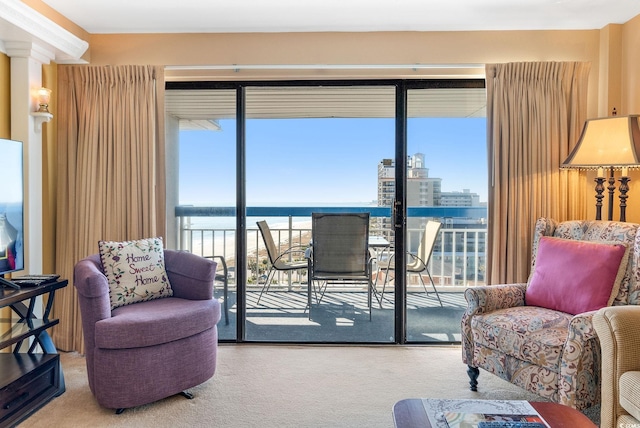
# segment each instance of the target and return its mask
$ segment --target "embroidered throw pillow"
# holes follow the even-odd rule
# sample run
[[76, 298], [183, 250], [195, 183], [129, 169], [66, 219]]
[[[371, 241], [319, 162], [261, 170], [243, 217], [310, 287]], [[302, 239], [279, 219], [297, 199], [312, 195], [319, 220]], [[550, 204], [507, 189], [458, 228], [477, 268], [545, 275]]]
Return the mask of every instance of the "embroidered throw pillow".
[[159, 237], [124, 242], [104, 241], [99, 241], [99, 251], [104, 273], [108, 280], [110, 293], [111, 309], [121, 306], [143, 301], [172, 296], [173, 292], [169, 282], [164, 263], [163, 240]]
[[617, 294], [628, 264], [628, 247], [621, 243], [606, 243], [565, 239], [543, 236], [539, 241], [535, 265], [525, 293], [525, 300], [527, 305], [557, 310], [574, 315], [580, 313], [597, 310], [611, 305]]

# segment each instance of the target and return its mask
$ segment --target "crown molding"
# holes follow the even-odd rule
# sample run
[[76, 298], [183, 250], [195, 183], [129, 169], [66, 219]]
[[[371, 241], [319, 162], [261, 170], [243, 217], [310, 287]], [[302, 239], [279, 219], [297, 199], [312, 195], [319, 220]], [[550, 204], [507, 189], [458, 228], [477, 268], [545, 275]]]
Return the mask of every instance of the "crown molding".
[[[0, 4], [0, 48], [10, 56], [14, 54], [20, 55], [25, 52], [21, 49], [16, 52], [12, 52], [12, 46], [16, 46], [16, 42], [30, 42], [41, 47], [40, 52], [44, 51], [52, 54], [50, 59], [60, 63], [83, 62], [80, 58], [85, 53], [89, 46], [88, 42], [79, 38], [54, 22], [18, 0], [2, 0]], [[40, 55], [40, 59], [45, 58]]]

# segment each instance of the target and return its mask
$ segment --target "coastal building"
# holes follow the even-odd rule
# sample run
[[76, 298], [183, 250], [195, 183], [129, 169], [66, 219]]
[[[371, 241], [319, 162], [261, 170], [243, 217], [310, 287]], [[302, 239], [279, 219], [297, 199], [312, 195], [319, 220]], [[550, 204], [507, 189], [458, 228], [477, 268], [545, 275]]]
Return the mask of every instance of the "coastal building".
[[463, 189], [463, 191], [441, 192], [440, 201], [440, 206], [466, 207], [471, 206], [480, 206], [479, 195], [470, 191], [470, 189]]
[[[437, 207], [470, 207], [481, 206], [478, 194], [466, 189], [461, 191], [441, 192], [442, 178], [429, 177], [429, 171], [425, 163], [425, 154], [417, 153], [407, 158], [407, 207], [414, 207], [432, 206]], [[378, 166], [378, 206], [391, 206], [393, 202], [395, 193], [395, 162], [391, 159], [383, 159]], [[484, 234], [478, 235], [472, 234], [463, 239], [452, 240], [452, 235], [444, 242], [437, 243], [435, 258], [445, 257], [445, 264], [449, 266], [452, 262], [451, 257], [455, 250], [466, 254], [465, 246], [472, 250], [478, 245], [484, 245]], [[479, 229], [486, 229], [486, 219], [447, 217], [445, 218], [434, 218], [443, 224], [442, 228]], [[410, 250], [416, 251], [425, 223], [432, 218], [420, 217], [408, 217], [407, 224]], [[391, 230], [391, 218], [379, 218], [377, 226], [382, 230]], [[458, 265], [470, 262], [461, 259], [457, 261]]]
[[[407, 206], [440, 206], [442, 178], [433, 178], [429, 177], [429, 170], [425, 166], [425, 155], [421, 153], [417, 153], [407, 158]], [[378, 206], [391, 206], [395, 192], [395, 163], [393, 159], [383, 159], [378, 166]]]

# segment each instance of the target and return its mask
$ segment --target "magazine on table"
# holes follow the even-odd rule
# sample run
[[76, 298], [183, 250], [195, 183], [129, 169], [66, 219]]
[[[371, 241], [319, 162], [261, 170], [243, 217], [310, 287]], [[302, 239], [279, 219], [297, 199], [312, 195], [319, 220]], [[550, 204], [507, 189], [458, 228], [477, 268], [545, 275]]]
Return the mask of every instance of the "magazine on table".
[[[515, 425], [520, 426], [522, 424], [510, 424], [506, 422], [516, 422], [535, 422], [539, 424], [530, 424], [531, 428], [543, 428], [548, 427], [539, 414], [514, 414], [492, 413], [477, 413], [455, 412], [445, 412], [444, 416], [449, 428], [483, 428], [481, 422], [496, 422], [493, 426], [498, 427], [502, 426], [507, 427]], [[498, 422], [504, 422], [504, 424], [496, 423]]]
[[524, 423], [525, 428], [529, 422], [535, 426], [534, 422], [545, 427], [550, 427], [528, 401], [520, 400], [458, 400], [436, 399], [423, 399], [423, 405], [433, 428], [479, 428], [479, 423], [483, 422], [490, 427], [497, 421], [507, 426], [516, 422]]

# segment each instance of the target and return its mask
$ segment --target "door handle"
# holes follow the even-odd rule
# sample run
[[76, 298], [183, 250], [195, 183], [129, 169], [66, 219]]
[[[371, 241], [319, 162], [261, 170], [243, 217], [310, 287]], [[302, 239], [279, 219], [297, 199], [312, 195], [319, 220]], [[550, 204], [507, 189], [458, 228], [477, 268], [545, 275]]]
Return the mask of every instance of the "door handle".
[[392, 214], [395, 228], [399, 228], [403, 225], [404, 221], [404, 217], [402, 212], [400, 208], [401, 208], [401, 204], [400, 201], [394, 201], [393, 207], [392, 210]]

